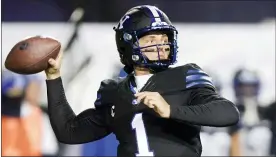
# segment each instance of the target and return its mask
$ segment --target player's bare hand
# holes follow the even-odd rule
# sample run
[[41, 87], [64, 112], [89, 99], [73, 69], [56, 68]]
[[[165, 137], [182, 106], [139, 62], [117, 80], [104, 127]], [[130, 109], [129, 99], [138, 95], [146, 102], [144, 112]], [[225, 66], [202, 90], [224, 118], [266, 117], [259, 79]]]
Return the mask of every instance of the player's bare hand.
[[138, 103], [142, 102], [147, 106], [150, 108], [151, 108], [156, 112], [162, 117], [165, 118], [169, 118], [170, 114], [170, 106], [161, 95], [157, 92], [141, 92], [134, 95], [138, 98], [137, 99]]
[[49, 80], [58, 78], [59, 76], [60, 78], [60, 72], [61, 64], [63, 56], [63, 51], [61, 50], [58, 55], [56, 59], [51, 58], [48, 60], [49, 66], [45, 71], [47, 79]]

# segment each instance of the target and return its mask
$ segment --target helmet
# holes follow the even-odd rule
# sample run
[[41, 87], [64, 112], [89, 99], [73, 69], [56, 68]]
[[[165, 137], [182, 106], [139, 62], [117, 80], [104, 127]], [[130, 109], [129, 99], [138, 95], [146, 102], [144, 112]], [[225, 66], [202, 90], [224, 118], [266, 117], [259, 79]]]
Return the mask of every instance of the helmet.
[[[177, 48], [178, 50], [177, 41], [177, 31], [170, 21], [166, 14], [156, 7], [148, 5], [137, 6], [132, 8], [128, 11], [126, 13], [120, 20], [118, 24], [114, 29], [116, 33], [115, 35], [117, 48], [119, 53], [121, 62], [125, 65], [125, 69], [127, 73], [132, 72], [133, 65], [143, 66], [148, 68], [152, 70], [157, 68], [166, 68], [170, 65], [174, 64], [176, 62]], [[152, 31], [160, 31], [168, 35], [169, 41], [168, 45], [170, 46], [170, 52], [169, 56], [167, 60], [161, 60], [159, 59], [155, 61], [151, 61], [145, 56], [141, 53], [141, 49], [145, 47], [141, 47], [136, 43], [140, 37], [141, 37]], [[155, 46], [157, 47], [161, 45], [152, 45], [148, 47]]]
[[[246, 69], [241, 69], [237, 70], [234, 76], [233, 83], [235, 94], [237, 97], [246, 96], [244, 95], [256, 96], [258, 95], [260, 87], [260, 79], [258, 75], [255, 71], [253, 71]], [[244, 87], [252, 87], [250, 88], [242, 88]]]

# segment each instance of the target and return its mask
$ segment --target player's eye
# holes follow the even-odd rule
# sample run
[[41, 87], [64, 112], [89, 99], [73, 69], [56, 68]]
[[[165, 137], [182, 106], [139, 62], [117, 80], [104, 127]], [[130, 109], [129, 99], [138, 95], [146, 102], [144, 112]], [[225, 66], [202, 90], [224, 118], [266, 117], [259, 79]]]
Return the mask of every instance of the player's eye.
[[155, 52], [155, 49], [151, 48], [145, 48], [147, 49], [143, 49], [142, 52]]

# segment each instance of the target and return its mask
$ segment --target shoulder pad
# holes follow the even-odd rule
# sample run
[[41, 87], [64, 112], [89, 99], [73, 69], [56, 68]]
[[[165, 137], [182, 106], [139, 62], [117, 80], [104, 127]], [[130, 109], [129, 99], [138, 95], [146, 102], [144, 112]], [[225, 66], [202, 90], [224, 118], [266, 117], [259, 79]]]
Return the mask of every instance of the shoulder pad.
[[100, 107], [104, 106], [108, 104], [112, 104], [113, 100], [113, 96], [115, 92], [115, 91], [117, 88], [118, 81], [117, 80], [107, 79], [102, 81], [99, 88], [97, 92], [97, 98], [94, 104], [96, 108], [99, 107]]
[[186, 89], [202, 87], [207, 87], [211, 88], [215, 90], [215, 87], [212, 81], [212, 78], [197, 65], [191, 63], [191, 64], [184, 65], [188, 67], [187, 68], [185, 75], [185, 81]]
[[203, 71], [200, 67], [195, 64], [185, 64], [187, 65], [179, 66], [174, 68], [170, 68], [161, 72], [155, 74], [149, 79], [149, 83], [145, 89], [142, 90], [145, 91], [152, 91], [162, 93], [177, 91], [195, 88], [202, 87], [208, 87], [214, 89], [215, 89], [210, 76]]
[[148, 84], [143, 90], [144, 91], [150, 91], [162, 93], [177, 91], [195, 88], [204, 87], [210, 88], [214, 90], [215, 90], [211, 77], [198, 66], [195, 64], [185, 64], [187, 65], [180, 66], [173, 68], [171, 68], [155, 74], [149, 79]]

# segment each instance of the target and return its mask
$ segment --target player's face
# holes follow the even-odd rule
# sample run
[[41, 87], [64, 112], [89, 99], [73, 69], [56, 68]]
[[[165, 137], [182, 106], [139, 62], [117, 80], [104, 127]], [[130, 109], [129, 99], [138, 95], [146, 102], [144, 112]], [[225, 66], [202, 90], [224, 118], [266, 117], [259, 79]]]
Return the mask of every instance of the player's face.
[[[141, 51], [145, 57], [146, 56], [149, 60], [159, 60], [159, 56], [161, 60], [169, 59], [168, 58], [170, 51], [170, 46], [168, 45], [162, 45], [164, 44], [168, 44], [168, 36], [165, 34], [159, 32], [155, 32], [144, 36], [140, 38], [138, 42], [140, 47], [146, 47], [146, 48], [141, 49]], [[160, 46], [152, 46], [150, 45], [156, 45], [158, 44]], [[152, 47], [148, 47], [146, 46], [150, 46]], [[159, 51], [159, 55], [158, 54]]]
[[241, 93], [242, 96], [245, 97], [255, 97], [256, 96], [255, 92], [257, 87], [256, 86], [256, 85], [247, 84], [245, 85], [241, 85], [239, 89]]

